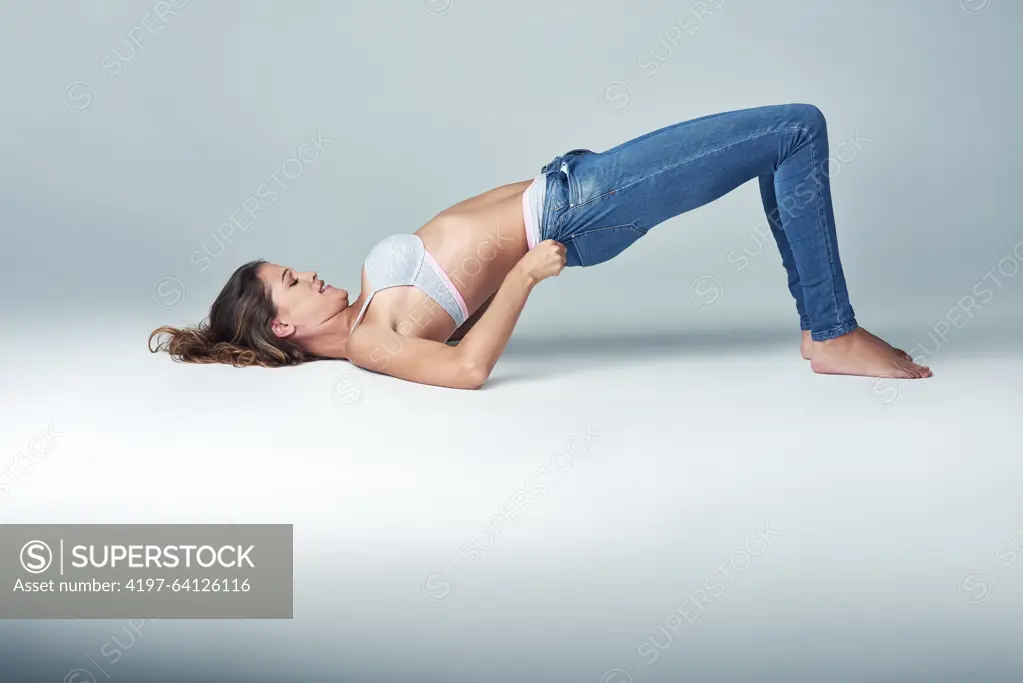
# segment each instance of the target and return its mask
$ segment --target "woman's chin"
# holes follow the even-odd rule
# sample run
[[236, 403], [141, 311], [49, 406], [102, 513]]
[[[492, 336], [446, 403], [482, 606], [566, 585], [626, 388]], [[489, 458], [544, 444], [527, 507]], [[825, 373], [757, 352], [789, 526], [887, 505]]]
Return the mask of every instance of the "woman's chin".
[[327, 285], [321, 294], [321, 296], [326, 296], [333, 300], [338, 302], [340, 306], [340, 310], [343, 310], [349, 306], [349, 295], [347, 290], [332, 287], [334, 286]]

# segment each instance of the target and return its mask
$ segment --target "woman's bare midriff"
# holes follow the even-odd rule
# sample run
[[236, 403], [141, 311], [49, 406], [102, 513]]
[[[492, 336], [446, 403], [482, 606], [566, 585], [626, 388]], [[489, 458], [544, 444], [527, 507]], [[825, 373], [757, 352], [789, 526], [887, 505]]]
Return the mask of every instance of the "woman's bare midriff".
[[[439, 263], [463, 298], [470, 316], [496, 292], [511, 269], [528, 250], [522, 206], [522, 194], [531, 183], [531, 179], [498, 187], [460, 202], [442, 211], [415, 232], [422, 239], [426, 249]], [[364, 320], [373, 324], [384, 324], [404, 335], [445, 342], [456, 331], [456, 325], [448, 313], [423, 292], [412, 286], [387, 288], [376, 294], [366, 311]], [[370, 290], [364, 270], [360, 281], [363, 294]]]

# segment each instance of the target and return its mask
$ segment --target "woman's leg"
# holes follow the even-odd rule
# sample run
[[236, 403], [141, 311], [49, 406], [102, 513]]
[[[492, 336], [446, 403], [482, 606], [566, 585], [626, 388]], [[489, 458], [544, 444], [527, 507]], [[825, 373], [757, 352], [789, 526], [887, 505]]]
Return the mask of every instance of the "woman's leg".
[[[770, 229], [782, 258], [782, 262], [787, 274], [789, 291], [795, 300], [802, 337], [800, 347], [802, 357], [809, 361], [812, 357], [813, 343], [810, 322], [803, 301], [803, 293], [792, 250], [784, 233], [781, 221], [781, 211], [777, 203], [774, 184], [774, 176], [772, 175], [760, 176], [759, 181], [763, 205]], [[901, 349], [894, 348], [896, 353], [906, 359], [912, 360], [911, 356]], [[888, 344], [876, 337], [881, 343]]]
[[[813, 368], [820, 372], [890, 376], [922, 376], [926, 370], [895, 354], [891, 347], [865, 331], [849, 336], [858, 326], [849, 300], [838, 250], [827, 169], [828, 152], [826, 123], [819, 109], [811, 105], [787, 104], [726, 112], [667, 126], [600, 153], [578, 149], [544, 167], [560, 175], [551, 188], [543, 235], [568, 245], [568, 265], [590, 266], [610, 259], [665, 220], [713, 201], [753, 178], [770, 177], [778, 211], [771, 227], [784, 237], [783, 261], [789, 271], [790, 289], [816, 343], [844, 339], [833, 347], [851, 347], [839, 358], [824, 353]], [[866, 338], [877, 340], [864, 347]]]
[[787, 274], [788, 286], [790, 292], [795, 301], [801, 330], [808, 333], [812, 326], [803, 301], [803, 294], [798, 271], [792, 250], [784, 233], [782, 226], [780, 212], [777, 202], [773, 174], [759, 176], [759, 185], [764, 209], [770, 229], [782, 258], [782, 262]]
[[772, 177], [782, 231], [789, 249], [790, 282], [798, 280], [798, 294], [814, 340], [821, 341], [843, 335], [857, 327], [839, 259], [827, 172], [828, 151], [824, 118], [815, 106], [794, 104], [733, 111], [668, 126], [598, 154], [594, 153], [569, 158], [567, 173], [569, 205], [562, 214], [558, 237], [577, 253], [578, 265], [589, 266], [609, 259], [654, 226], [670, 218], [709, 203], [754, 178]]

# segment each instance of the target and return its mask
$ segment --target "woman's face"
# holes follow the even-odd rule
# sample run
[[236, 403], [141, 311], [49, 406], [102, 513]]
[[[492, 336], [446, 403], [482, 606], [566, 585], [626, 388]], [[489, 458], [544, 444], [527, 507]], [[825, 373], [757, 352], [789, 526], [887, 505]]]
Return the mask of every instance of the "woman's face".
[[348, 291], [325, 284], [314, 271], [300, 272], [289, 267], [267, 263], [260, 267], [259, 276], [267, 286], [278, 312], [277, 318], [273, 322], [274, 332], [280, 336], [293, 336], [294, 340], [304, 338], [313, 334], [322, 324], [347, 308], [349, 304]]

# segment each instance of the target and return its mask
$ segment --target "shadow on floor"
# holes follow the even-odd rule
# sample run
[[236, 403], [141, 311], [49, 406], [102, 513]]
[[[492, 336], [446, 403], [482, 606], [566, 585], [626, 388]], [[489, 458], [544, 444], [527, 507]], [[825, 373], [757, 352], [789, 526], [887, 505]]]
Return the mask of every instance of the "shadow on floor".
[[515, 363], [526, 363], [528, 368], [507, 369], [508, 373], [500, 372], [487, 382], [489, 388], [587, 372], [595, 368], [626, 365], [657, 359], [677, 359], [762, 350], [766, 348], [781, 349], [790, 348], [794, 359], [799, 358], [800, 330], [760, 329], [735, 329], [716, 331], [652, 331], [628, 333], [558, 335], [546, 337], [512, 337], [502, 356]]
[[[704, 331], [675, 330], [571, 334], [564, 335], [512, 337], [503, 354], [516, 359], [594, 356], [688, 357], [693, 355], [741, 352], [789, 346], [798, 351], [801, 335], [797, 328], [739, 328]], [[961, 329], [941, 330], [944, 334], [936, 334], [933, 329], [911, 325], [867, 327], [890, 343], [911, 353], [923, 353], [927, 356], [1016, 352], [1020, 349], [1023, 330], [1020, 326], [1006, 323], [983, 325], [979, 323]]]
[[717, 331], [672, 331], [596, 334], [561, 335], [556, 336], [512, 338], [507, 345], [504, 355], [511, 358], [550, 357], [608, 356], [622, 355], [632, 357], [638, 355], [648, 358], [652, 356], [679, 357], [701, 354], [726, 353], [787, 345], [797, 349], [800, 341], [800, 330], [764, 329], [734, 329]]
[[[708, 331], [686, 331], [680, 330], [592, 333], [511, 338], [503, 355], [510, 360], [521, 362], [561, 361], [530, 371], [495, 377], [489, 384], [511, 384], [553, 375], [566, 376], [609, 365], [621, 365], [654, 359], [680, 359], [762, 351], [790, 349], [793, 363], [802, 363], [799, 353], [800, 330], [772, 328], [737, 328]], [[987, 356], [1019, 353], [1023, 330], [1014, 325], [1013, 324], [975, 325], [970, 329], [954, 330], [943, 338], [934, 335], [933, 330], [910, 325], [886, 326], [872, 330], [894, 345], [916, 356], [923, 353], [931, 365], [940, 367], [941, 362], [955, 356]]]

